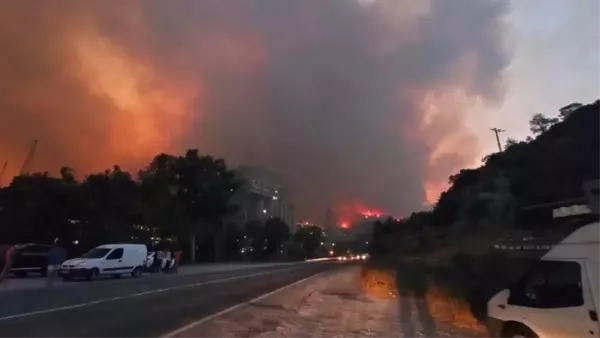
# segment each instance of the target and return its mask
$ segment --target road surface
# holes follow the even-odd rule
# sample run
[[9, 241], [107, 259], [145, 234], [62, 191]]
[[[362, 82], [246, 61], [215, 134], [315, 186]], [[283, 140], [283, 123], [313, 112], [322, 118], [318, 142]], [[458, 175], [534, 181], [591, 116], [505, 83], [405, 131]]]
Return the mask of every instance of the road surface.
[[199, 274], [172, 275], [159, 278], [148, 277], [139, 279], [127, 279], [80, 282], [67, 286], [0, 291], [0, 336], [61, 336], [65, 337], [130, 336], [160, 336], [235, 305], [242, 303], [318, 273], [341, 266], [336, 262], [312, 262], [287, 265], [264, 266], [228, 271], [216, 271]]
[[266, 338], [293, 337], [473, 337], [489, 337], [489, 333], [473, 316], [463, 302], [441, 291], [434, 285], [427, 286], [425, 292], [419, 293], [413, 286], [402, 283], [394, 272], [349, 264], [342, 268], [329, 270], [291, 285], [282, 290], [245, 303], [232, 309], [199, 320], [163, 335], [176, 338], [189, 337], [243, 337]]

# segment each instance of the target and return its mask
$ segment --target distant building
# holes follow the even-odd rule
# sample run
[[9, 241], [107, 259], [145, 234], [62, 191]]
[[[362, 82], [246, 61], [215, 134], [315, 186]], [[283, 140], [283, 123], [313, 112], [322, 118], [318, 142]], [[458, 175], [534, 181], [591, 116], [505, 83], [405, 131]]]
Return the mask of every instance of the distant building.
[[240, 209], [234, 217], [234, 223], [243, 224], [253, 220], [265, 221], [270, 218], [280, 218], [289, 226], [291, 232], [295, 232], [295, 207], [291, 200], [291, 195], [283, 180], [282, 176], [261, 166], [240, 166], [237, 170], [238, 175], [244, 180], [244, 184], [238, 193], [234, 197], [234, 202], [240, 206]]

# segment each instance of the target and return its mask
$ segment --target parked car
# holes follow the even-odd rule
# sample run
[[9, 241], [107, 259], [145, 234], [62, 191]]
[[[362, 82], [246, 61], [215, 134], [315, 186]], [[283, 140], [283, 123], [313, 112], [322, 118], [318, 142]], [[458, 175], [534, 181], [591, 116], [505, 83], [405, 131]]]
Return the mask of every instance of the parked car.
[[31, 273], [38, 273], [43, 276], [47, 276], [48, 260], [47, 256], [52, 246], [50, 245], [35, 244], [33, 243], [24, 246], [17, 250], [16, 254], [13, 261], [12, 268], [8, 271], [19, 277], [24, 277]]
[[146, 265], [147, 257], [147, 249], [145, 245], [141, 244], [107, 244], [96, 247], [79, 258], [71, 259], [64, 262], [59, 269], [59, 275], [65, 279], [70, 279], [76, 277], [83, 277], [89, 280], [92, 280], [98, 277], [107, 275], [115, 277], [119, 277], [124, 274], [129, 274], [133, 277], [139, 277]]

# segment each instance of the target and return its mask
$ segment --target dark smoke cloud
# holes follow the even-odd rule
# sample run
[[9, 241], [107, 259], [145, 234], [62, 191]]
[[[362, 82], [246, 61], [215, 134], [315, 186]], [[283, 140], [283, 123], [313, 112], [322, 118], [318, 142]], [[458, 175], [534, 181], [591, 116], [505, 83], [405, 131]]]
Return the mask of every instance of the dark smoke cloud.
[[0, 34], [0, 46], [4, 54], [0, 66], [0, 107], [0, 150], [6, 154], [14, 170], [25, 155], [27, 144], [34, 138], [40, 138], [40, 151], [33, 168], [53, 170], [66, 163], [83, 172], [98, 170], [114, 163], [123, 163], [131, 168], [141, 165], [155, 153], [193, 147], [221, 156], [233, 163], [262, 164], [285, 175], [295, 190], [300, 209], [309, 217], [321, 219], [327, 206], [359, 202], [400, 215], [420, 208], [426, 199], [425, 188], [438, 185], [475, 155], [477, 144], [463, 124], [463, 113], [475, 100], [496, 101], [502, 98], [501, 75], [507, 63], [502, 36], [506, 2], [494, 1], [309, 0], [305, 1], [255, 0], [241, 1], [129, 1], [118, 5], [92, 0], [41, 2], [15, 2], [0, 9], [0, 20], [6, 28]]

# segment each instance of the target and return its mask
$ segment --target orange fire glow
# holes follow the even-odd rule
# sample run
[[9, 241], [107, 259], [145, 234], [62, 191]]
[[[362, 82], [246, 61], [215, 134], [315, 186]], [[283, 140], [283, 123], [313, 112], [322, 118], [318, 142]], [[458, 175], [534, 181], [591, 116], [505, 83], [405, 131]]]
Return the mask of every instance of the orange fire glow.
[[201, 82], [196, 79], [195, 86], [186, 85], [185, 79], [179, 78], [171, 83], [163, 74], [158, 82], [155, 70], [140, 59], [131, 57], [119, 46], [104, 38], [93, 29], [81, 30], [74, 36], [72, 45], [81, 68], [81, 80], [88, 89], [97, 95], [106, 97], [113, 104], [115, 113], [108, 129], [107, 141], [113, 151], [118, 152], [117, 157], [122, 159], [137, 157], [146, 160], [158, 151], [170, 149], [174, 140], [173, 135], [183, 135], [185, 123], [189, 123], [187, 107], [201, 92], [197, 86]]
[[346, 229], [350, 228], [353, 221], [363, 218], [379, 218], [387, 213], [378, 208], [368, 207], [364, 204], [360, 202], [354, 202], [350, 203], [345, 203], [335, 208], [335, 214], [338, 221], [338, 227]]
[[[448, 177], [460, 169], [472, 164], [479, 153], [479, 145], [472, 131], [460, 122], [464, 119], [477, 104], [477, 100], [467, 95], [456, 87], [450, 86], [440, 86], [439, 88], [419, 89], [407, 93], [403, 92], [400, 96], [419, 103], [418, 107], [422, 114], [421, 128], [417, 130], [407, 129], [402, 129], [403, 135], [408, 141], [424, 140], [430, 151], [428, 160], [426, 164], [426, 179], [423, 183], [423, 189], [425, 196], [424, 205], [432, 205], [436, 203], [441, 193], [448, 189]], [[457, 81], [467, 81], [469, 79], [457, 75]]]
[[371, 217], [375, 217], [376, 218], [381, 217], [382, 213], [381, 211], [374, 209], [375, 210], [368, 209], [360, 213], [362, 215], [367, 218]]

